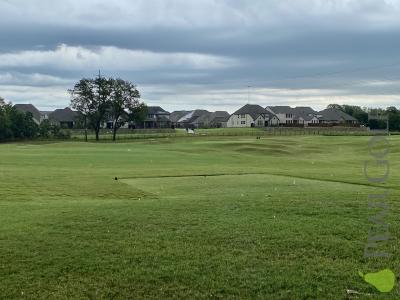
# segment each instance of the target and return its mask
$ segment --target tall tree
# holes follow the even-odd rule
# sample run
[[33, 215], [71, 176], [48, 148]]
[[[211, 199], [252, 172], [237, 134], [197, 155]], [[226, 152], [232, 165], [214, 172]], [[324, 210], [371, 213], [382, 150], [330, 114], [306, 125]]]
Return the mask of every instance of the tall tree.
[[85, 138], [87, 141], [87, 132], [88, 124], [95, 132], [96, 140], [99, 141], [99, 134], [102, 124], [105, 120], [105, 117], [110, 104], [112, 89], [112, 81], [103, 77], [99, 77], [94, 79], [83, 78], [75, 85], [73, 89], [69, 91], [71, 95], [71, 107], [78, 111], [83, 119], [85, 130]]
[[95, 93], [95, 100], [93, 103], [94, 107], [94, 112], [90, 116], [90, 121], [92, 125], [95, 132], [97, 142], [99, 139], [99, 134], [102, 124], [105, 120], [106, 115], [110, 106], [111, 101], [112, 87], [112, 80], [102, 77], [100, 76], [94, 80], [94, 85], [96, 89], [97, 93]]
[[366, 124], [368, 123], [368, 114], [367, 110], [360, 107], [361, 106], [347, 105], [342, 105], [343, 111], [348, 114], [352, 116], [357, 119], [360, 123], [365, 125]]
[[4, 104], [0, 105], [0, 140], [5, 140], [13, 138], [12, 123], [10, 116], [10, 112], [13, 108], [11, 104]]
[[130, 114], [136, 110], [143, 110], [144, 108], [143, 103], [139, 102], [140, 94], [135, 85], [131, 82], [120, 79], [110, 79], [112, 92], [111, 94], [110, 107], [108, 113], [110, 120], [112, 120], [113, 128], [113, 139], [115, 142], [116, 138], [117, 131], [122, 125], [123, 127], [124, 122], [129, 121]]
[[391, 130], [399, 131], [400, 129], [400, 112], [396, 107], [392, 106], [391, 106], [386, 109], [386, 110], [388, 118], [390, 131]]
[[88, 140], [87, 136], [87, 132], [89, 123], [89, 119], [91, 115], [95, 113], [95, 104], [94, 106], [95, 98], [95, 87], [93, 79], [83, 78], [77, 83], [75, 85], [73, 89], [69, 90], [69, 92], [71, 95], [71, 107], [76, 110], [77, 110], [82, 121], [85, 132], [85, 141]]
[[5, 104], [5, 99], [0, 96], [0, 106], [4, 106]]
[[134, 123], [140, 123], [144, 122], [144, 121], [147, 116], [148, 112], [148, 108], [145, 103], [139, 103], [141, 104], [136, 107], [129, 109], [128, 118], [128, 120]]

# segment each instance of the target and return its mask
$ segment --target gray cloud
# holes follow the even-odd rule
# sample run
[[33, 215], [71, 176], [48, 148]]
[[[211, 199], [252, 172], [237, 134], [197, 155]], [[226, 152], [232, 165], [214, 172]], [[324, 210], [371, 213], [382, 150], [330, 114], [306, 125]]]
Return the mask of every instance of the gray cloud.
[[100, 68], [107, 76], [120, 76], [137, 83], [147, 101], [152, 104], [165, 105], [167, 109], [203, 107], [233, 110], [247, 101], [247, 86], [251, 85], [251, 102], [263, 104], [309, 104], [321, 108], [332, 102], [345, 102], [363, 105], [391, 106], [399, 100], [397, 85], [400, 62], [397, 52], [400, 45], [400, 1], [347, 0], [325, 1], [288, 0], [216, 1], [212, 0], [196, 1], [171, 0], [133, 1], [39, 1], [0, 1], [2, 16], [0, 23], [0, 94], [15, 102], [32, 102], [40, 107], [65, 106], [69, 101], [66, 91], [75, 81], [84, 76], [94, 76]]

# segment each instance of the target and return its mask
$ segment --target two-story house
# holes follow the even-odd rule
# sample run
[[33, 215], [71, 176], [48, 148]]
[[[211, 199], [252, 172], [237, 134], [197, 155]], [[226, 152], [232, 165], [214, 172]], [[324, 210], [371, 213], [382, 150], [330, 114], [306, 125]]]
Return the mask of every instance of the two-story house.
[[279, 125], [279, 118], [273, 113], [265, 109], [259, 105], [247, 104], [235, 112], [231, 115], [227, 122], [227, 127], [262, 127], [275, 126]]

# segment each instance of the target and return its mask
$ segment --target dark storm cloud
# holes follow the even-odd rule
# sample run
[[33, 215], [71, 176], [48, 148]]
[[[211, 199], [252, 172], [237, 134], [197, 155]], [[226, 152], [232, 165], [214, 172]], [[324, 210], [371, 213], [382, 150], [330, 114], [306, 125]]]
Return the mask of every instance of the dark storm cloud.
[[[126, 77], [147, 89], [142, 93], [154, 102], [167, 103], [174, 97], [172, 108], [178, 108], [180, 100], [184, 106], [190, 100], [190, 107], [207, 103], [208, 107], [223, 105], [228, 109], [247, 100], [247, 86], [251, 85], [255, 102], [275, 101], [292, 104], [299, 103], [299, 94], [323, 106], [332, 100], [362, 102], [362, 96], [375, 96], [376, 105], [393, 104], [383, 95], [392, 95], [395, 100], [399, 92], [396, 88], [400, 66], [400, 59], [397, 52], [400, 47], [400, 22], [397, 18], [400, 6], [398, 1], [236, 1], [124, 1], [112, 3], [101, 1], [88, 1], [84, 3], [71, 1], [0, 1], [0, 6], [5, 16], [0, 22], [0, 93], [15, 101], [25, 101], [27, 93], [22, 96], [12, 86], [58, 88], [59, 96], [72, 83], [83, 76], [93, 76], [100, 67], [105, 75]], [[65, 92], [64, 104], [68, 104], [68, 96]], [[237, 99], [230, 104], [225, 99]]]

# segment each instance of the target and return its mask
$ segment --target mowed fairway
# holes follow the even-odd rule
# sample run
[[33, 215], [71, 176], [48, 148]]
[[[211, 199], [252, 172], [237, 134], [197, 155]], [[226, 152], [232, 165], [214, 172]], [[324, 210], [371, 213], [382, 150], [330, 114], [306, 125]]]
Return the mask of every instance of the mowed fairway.
[[[362, 281], [357, 272], [369, 272], [388, 267], [399, 275], [400, 137], [390, 137], [391, 152], [388, 156], [391, 166], [390, 179], [383, 187], [389, 191], [390, 215], [386, 217], [393, 239], [382, 246], [393, 254], [391, 259], [365, 260], [363, 254], [371, 222], [367, 219], [379, 211], [368, 208], [368, 194], [377, 193], [384, 188], [369, 186], [363, 171], [364, 160], [369, 159], [368, 137], [287, 136], [283, 137], [268, 137], [258, 140], [254, 137], [185, 138], [150, 140], [127, 143], [92, 143], [70, 142], [41, 144], [17, 143], [0, 145], [0, 287], [1, 299], [161, 299], [169, 298], [240, 299], [345, 299], [347, 289], [378, 295], [375, 289]], [[392, 293], [382, 299], [398, 299]]]

